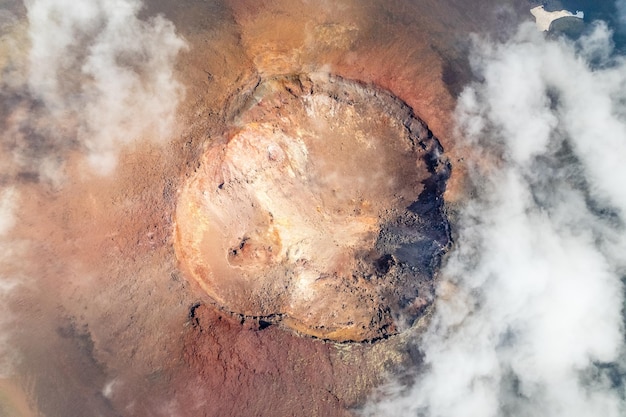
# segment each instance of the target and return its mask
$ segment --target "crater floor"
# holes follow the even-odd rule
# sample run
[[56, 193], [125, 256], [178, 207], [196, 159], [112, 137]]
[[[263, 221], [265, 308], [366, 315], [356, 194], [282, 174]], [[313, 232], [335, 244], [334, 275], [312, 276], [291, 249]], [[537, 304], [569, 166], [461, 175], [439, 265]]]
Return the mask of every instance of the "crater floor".
[[177, 258], [186, 272], [224, 310], [248, 317], [262, 318], [311, 336], [339, 341], [378, 340], [412, 326], [428, 309], [434, 298], [434, 279], [441, 256], [449, 244], [448, 224], [442, 208], [442, 195], [450, 171], [437, 140], [406, 104], [381, 89], [327, 74], [277, 76], [259, 81], [234, 101], [230, 125], [221, 138], [211, 138], [194, 172], [190, 173], [179, 194], [176, 212], [175, 243]]

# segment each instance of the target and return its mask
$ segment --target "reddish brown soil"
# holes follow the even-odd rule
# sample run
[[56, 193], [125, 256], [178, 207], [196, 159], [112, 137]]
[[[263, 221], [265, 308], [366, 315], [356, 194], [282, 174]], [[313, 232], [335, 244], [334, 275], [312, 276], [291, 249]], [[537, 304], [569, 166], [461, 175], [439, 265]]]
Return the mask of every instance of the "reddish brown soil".
[[486, 27], [496, 32], [512, 25], [511, 11], [525, 7], [526, 1], [349, 0], [345, 1], [237, 0], [208, 2], [189, 0], [178, 2], [148, 1], [147, 15], [163, 11], [189, 43], [190, 49], [181, 55], [175, 71], [187, 88], [187, 96], [179, 110], [177, 132], [165, 145], [142, 140], [121, 150], [117, 172], [105, 178], [90, 174], [80, 151], [70, 147], [58, 152], [65, 162], [63, 185], [56, 188], [29, 176], [13, 175], [21, 197], [10, 244], [4, 244], [4, 275], [18, 277], [23, 283], [5, 307], [11, 319], [11, 343], [21, 359], [16, 364], [16, 378], [39, 415], [54, 416], [349, 416], [388, 375], [419, 365], [412, 330], [374, 344], [336, 344], [298, 335], [278, 324], [270, 326], [219, 312], [210, 297], [182, 273], [173, 248], [173, 223], [179, 189], [196, 167], [208, 145], [227, 130], [228, 107], [251, 80], [278, 74], [324, 71], [378, 85], [408, 103], [441, 141], [453, 165], [446, 200], [458, 198], [463, 182], [460, 150], [455, 149], [450, 120], [456, 93], [469, 78], [465, 53], [468, 33]]
[[352, 415], [348, 410], [362, 403], [365, 393], [381, 381], [385, 371], [391, 371], [402, 361], [407, 359], [405, 354], [391, 354], [380, 347], [356, 344], [342, 345], [294, 336], [285, 330], [272, 326], [260, 330], [259, 323], [247, 321], [242, 323], [209, 307], [199, 306], [195, 311], [190, 330], [185, 337], [185, 358], [199, 371], [197, 384], [194, 388], [206, 403], [207, 415], [247, 415], [251, 409], [256, 415], [344, 416]]

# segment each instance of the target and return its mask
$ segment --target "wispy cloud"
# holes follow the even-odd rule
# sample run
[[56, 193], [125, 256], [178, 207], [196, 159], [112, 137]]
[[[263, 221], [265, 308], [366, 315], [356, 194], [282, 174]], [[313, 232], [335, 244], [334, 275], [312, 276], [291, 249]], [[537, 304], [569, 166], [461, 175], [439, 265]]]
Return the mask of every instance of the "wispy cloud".
[[622, 31], [626, 30], [626, 0], [616, 0], [615, 3], [618, 14], [618, 21], [622, 27], [621, 29]]
[[441, 271], [442, 281], [436, 315], [426, 335], [419, 341], [427, 364], [412, 387], [392, 386], [381, 401], [365, 410], [366, 415], [451, 417], [456, 416], [622, 416], [626, 411], [623, 374], [624, 333], [622, 311], [624, 304], [622, 279], [625, 275], [626, 177], [626, 64], [624, 57], [614, 56], [609, 28], [600, 23], [586, 36], [575, 43], [564, 40], [548, 40], [530, 24], [522, 25], [515, 36], [504, 44], [477, 38], [471, 62], [479, 82], [467, 87], [459, 99], [456, 116], [460, 138], [468, 144], [467, 164], [473, 193], [458, 213], [456, 244]]
[[[4, 266], [9, 262], [16, 251], [8, 238], [8, 236], [15, 223], [15, 212], [19, 199], [18, 193], [14, 187], [9, 186], [0, 191], [0, 249], [2, 249], [2, 255], [0, 255], [0, 266]], [[12, 349], [7, 332], [7, 328], [12, 324], [13, 317], [5, 310], [0, 318], [0, 378], [10, 375], [13, 371], [14, 364], [19, 360], [17, 353]], [[18, 285], [17, 277], [13, 276], [3, 269], [0, 273], [0, 303], [5, 304], [7, 299]]]
[[110, 173], [115, 167], [119, 150], [124, 146], [140, 139], [160, 140], [168, 137], [176, 117], [176, 108], [183, 95], [183, 88], [174, 75], [174, 65], [178, 53], [187, 46], [185, 41], [177, 35], [173, 24], [160, 15], [143, 20], [138, 17], [142, 5], [139, 0], [92, 0], [77, 2], [65, 0], [27, 0], [27, 37], [19, 46], [28, 50], [27, 56], [20, 62], [9, 62], [6, 69], [20, 64], [20, 69], [3, 78], [3, 101], [10, 106], [4, 121], [5, 127], [4, 141], [11, 144], [19, 166], [40, 165], [37, 175], [52, 177], [61, 166], [68, 151], [74, 150], [85, 154], [92, 168], [100, 174]]
[[76, 2], [65, 0], [25, 0], [25, 18], [16, 10], [0, 10], [0, 150], [0, 306], [0, 377], [10, 374], [20, 354], [12, 344], [16, 329], [15, 322], [23, 312], [13, 311], [18, 292], [30, 285], [36, 289], [39, 277], [31, 275], [37, 237], [26, 238], [20, 231], [20, 221], [32, 222], [39, 213], [23, 213], [19, 203], [40, 191], [31, 184], [38, 182], [63, 186], [66, 161], [87, 161], [91, 170], [103, 175], [111, 173], [115, 169], [118, 154], [124, 147], [142, 140], [157, 141], [167, 139], [175, 122], [177, 106], [183, 97], [183, 87], [173, 74], [177, 56], [187, 45], [177, 34], [173, 24], [162, 16], [139, 18], [142, 4], [139, 0], [87, 0]]

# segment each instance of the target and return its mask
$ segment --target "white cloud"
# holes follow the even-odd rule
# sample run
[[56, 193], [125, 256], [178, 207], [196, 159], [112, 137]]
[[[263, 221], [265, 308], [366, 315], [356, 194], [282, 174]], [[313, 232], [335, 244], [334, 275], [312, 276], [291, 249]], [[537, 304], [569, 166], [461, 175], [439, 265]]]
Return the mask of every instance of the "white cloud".
[[622, 30], [626, 28], [626, 0], [616, 0], [615, 3], [618, 15], [618, 21], [621, 25], [622, 26]]
[[76, 137], [61, 138], [66, 141], [76, 140], [87, 151], [89, 163], [100, 173], [106, 174], [114, 169], [119, 148], [139, 138], [162, 139], [167, 137], [173, 125], [177, 105], [183, 93], [181, 84], [174, 78], [173, 71], [176, 55], [187, 45], [175, 32], [174, 24], [159, 15], [144, 21], [136, 17], [142, 6], [140, 0], [92, 0], [77, 2], [66, 0], [27, 0], [27, 5], [31, 46], [29, 57], [30, 70], [28, 84], [32, 95], [43, 102], [57, 124], [48, 134], [71, 134]]
[[[0, 309], [0, 352], [0, 378], [7, 377], [12, 374], [15, 365], [19, 360], [19, 356], [11, 346], [9, 334], [7, 330], [13, 323], [14, 318], [10, 311], [6, 308], [6, 303], [20, 282], [16, 277], [8, 275], [3, 272], [0, 276], [0, 305], [5, 307]], [[13, 256], [19, 251], [17, 242], [12, 242], [10, 238], [10, 231], [14, 227], [16, 220], [15, 212], [19, 201], [19, 195], [17, 191], [14, 187], [6, 187], [0, 193], [0, 248], [3, 252], [0, 256], [0, 266], [5, 266], [13, 262]]]
[[15, 225], [15, 213], [18, 196], [17, 190], [13, 187], [7, 187], [0, 192], [0, 236], [5, 235]]
[[576, 43], [560, 40], [548, 40], [531, 25], [525, 23], [511, 40], [501, 45], [477, 39], [472, 62], [480, 82], [469, 86], [460, 96], [457, 111], [458, 134], [471, 145], [471, 154], [465, 156], [476, 195], [461, 209], [456, 243], [441, 271], [447, 290], [437, 303], [437, 313], [426, 335], [419, 341], [427, 367], [410, 390], [399, 386], [363, 412], [368, 415], [453, 417], [528, 416], [620, 416], [625, 414], [624, 387], [613, 380], [606, 370], [617, 367], [624, 354], [623, 293], [622, 278], [625, 274], [626, 180], [626, 60], [612, 55], [609, 30], [599, 23], [591, 34]]
[[120, 384], [118, 380], [116, 378], [109, 380], [104, 386], [101, 392], [104, 397], [108, 399], [111, 399], [114, 393]]

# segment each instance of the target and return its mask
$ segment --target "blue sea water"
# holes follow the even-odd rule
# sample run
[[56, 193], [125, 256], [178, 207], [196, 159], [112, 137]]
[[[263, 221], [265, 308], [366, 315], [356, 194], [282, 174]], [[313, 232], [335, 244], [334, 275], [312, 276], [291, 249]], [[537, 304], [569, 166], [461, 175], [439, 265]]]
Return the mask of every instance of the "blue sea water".
[[626, 50], [626, 23], [623, 19], [620, 23], [620, 16], [614, 0], [562, 0], [558, 1], [544, 1], [544, 7], [548, 10], [559, 10], [564, 9], [573, 12], [580, 11], [584, 11], [584, 22], [590, 23], [596, 20], [602, 20], [608, 23], [614, 32], [614, 39], [617, 49], [623, 52]]

